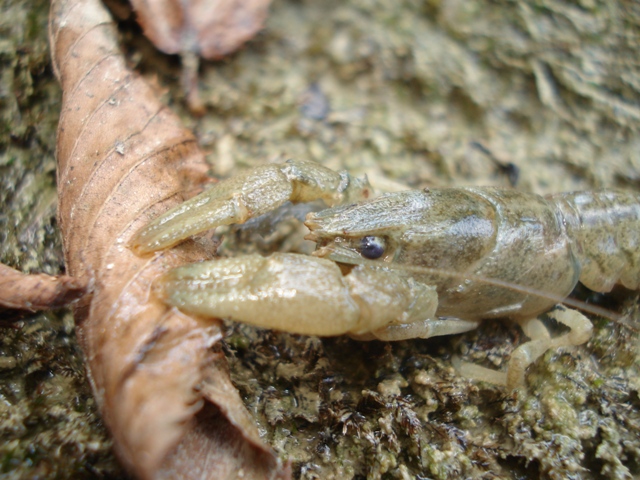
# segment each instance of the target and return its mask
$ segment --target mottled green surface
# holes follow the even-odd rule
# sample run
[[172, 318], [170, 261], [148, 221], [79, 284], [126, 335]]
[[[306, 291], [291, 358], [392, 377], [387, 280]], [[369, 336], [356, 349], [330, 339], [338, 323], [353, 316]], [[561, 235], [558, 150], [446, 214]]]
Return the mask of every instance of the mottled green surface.
[[[183, 113], [177, 60], [157, 54], [130, 24], [123, 27], [123, 38], [133, 64], [168, 89], [167, 102], [182, 112], [209, 155], [214, 175], [228, 176], [239, 168], [292, 157], [310, 159], [360, 175], [366, 172], [378, 191], [433, 185], [510, 185], [497, 162], [473, 145], [479, 141], [503, 164], [511, 162], [521, 169], [516, 188], [540, 193], [613, 186], [638, 189], [640, 171], [640, 8], [635, 2], [565, 2], [413, 1], [395, 2], [358, 0], [347, 2], [275, 1], [266, 31], [232, 59], [202, 66], [201, 95], [209, 111], [200, 121]], [[630, 478], [640, 476], [640, 359], [636, 297], [623, 291], [608, 305], [629, 312], [620, 323], [596, 319], [594, 337], [586, 346], [548, 353], [528, 371], [528, 389], [511, 392], [461, 379], [451, 367], [451, 355], [457, 353], [472, 361], [499, 369], [513, 345], [524, 340], [519, 328], [492, 322], [464, 336], [389, 344], [297, 337], [235, 325], [226, 344], [236, 383], [266, 438], [303, 478], [571, 478]], [[0, 364], [0, 431], [4, 473], [69, 477], [73, 471], [89, 477], [93, 468], [109, 476], [118, 475], [85, 383], [69, 316], [45, 314], [22, 322], [22, 330], [4, 330]], [[27, 271], [60, 272], [61, 255], [54, 217], [54, 130], [59, 92], [49, 70], [45, 42], [46, 2], [3, 2], [0, 50], [2, 64], [0, 161], [2, 224], [1, 260]], [[224, 252], [280, 249], [309, 250], [297, 225], [289, 223], [263, 240], [246, 231], [226, 235]]]
[[[0, 463], [0, 477], [9, 479], [44, 478], [114, 478], [123, 476], [110, 451], [111, 443], [99, 418], [86, 377], [81, 353], [75, 340], [73, 319], [70, 312], [64, 311], [21, 316], [0, 310]], [[55, 152], [55, 136], [61, 92], [51, 72], [46, 33], [49, 1], [2, 1], [0, 7], [0, 261], [26, 272], [64, 273], [63, 259], [59, 233], [56, 226]]]

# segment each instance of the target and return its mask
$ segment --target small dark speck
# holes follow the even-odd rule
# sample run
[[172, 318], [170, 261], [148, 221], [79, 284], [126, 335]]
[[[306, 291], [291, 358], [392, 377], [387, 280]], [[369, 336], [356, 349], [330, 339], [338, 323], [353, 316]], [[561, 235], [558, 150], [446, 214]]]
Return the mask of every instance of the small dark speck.
[[317, 84], [313, 84], [301, 95], [301, 103], [299, 110], [304, 117], [315, 120], [324, 120], [327, 116], [329, 114], [330, 108], [329, 100], [326, 95], [322, 92]]

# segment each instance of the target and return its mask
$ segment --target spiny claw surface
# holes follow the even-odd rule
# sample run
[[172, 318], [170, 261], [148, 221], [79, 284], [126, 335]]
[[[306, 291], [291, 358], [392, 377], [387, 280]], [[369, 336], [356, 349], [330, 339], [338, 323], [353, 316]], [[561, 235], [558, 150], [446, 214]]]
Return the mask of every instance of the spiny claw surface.
[[159, 294], [170, 304], [188, 313], [209, 317], [226, 318], [262, 327], [309, 335], [331, 336], [349, 333], [359, 335], [393, 323], [413, 322], [417, 318], [433, 315], [437, 306], [435, 290], [398, 275], [391, 270], [357, 266], [345, 276], [334, 262], [324, 259], [295, 254], [276, 253], [266, 258], [256, 254], [235, 258], [226, 258], [177, 268], [165, 275], [159, 284]]
[[288, 201], [295, 203], [307, 202], [320, 199], [330, 206], [348, 202], [354, 202], [368, 197], [370, 188], [366, 179], [354, 179], [345, 172], [336, 172], [313, 162], [290, 161], [280, 164], [270, 164], [261, 166], [220, 182], [201, 194], [161, 215], [137, 233], [131, 241], [131, 247], [137, 254], [146, 254], [154, 251], [168, 248], [191, 236], [222, 225], [239, 224], [273, 210], [279, 207]]

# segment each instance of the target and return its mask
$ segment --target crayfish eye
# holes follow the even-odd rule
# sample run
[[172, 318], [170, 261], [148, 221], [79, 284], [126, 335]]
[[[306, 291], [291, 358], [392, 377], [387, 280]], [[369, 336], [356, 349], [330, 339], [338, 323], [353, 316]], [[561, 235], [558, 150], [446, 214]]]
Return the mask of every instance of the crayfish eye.
[[360, 252], [363, 257], [374, 260], [380, 258], [384, 254], [385, 250], [385, 243], [383, 238], [372, 236], [366, 236], [361, 239], [360, 244]]

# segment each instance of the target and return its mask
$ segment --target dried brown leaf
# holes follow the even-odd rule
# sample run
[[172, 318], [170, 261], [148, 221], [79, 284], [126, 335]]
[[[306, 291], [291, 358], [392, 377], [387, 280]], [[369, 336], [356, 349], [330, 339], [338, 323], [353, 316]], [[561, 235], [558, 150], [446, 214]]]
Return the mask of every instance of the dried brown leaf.
[[[242, 470], [246, 478], [272, 478], [286, 475], [269, 449], [261, 443], [257, 431], [230, 382], [224, 363], [212, 349], [221, 337], [219, 322], [187, 316], [165, 306], [149, 292], [156, 276], [181, 263], [203, 259], [210, 248], [204, 243], [188, 242], [176, 249], [145, 258], [136, 257], [127, 247], [130, 236], [152, 217], [183, 200], [183, 193], [206, 181], [207, 166], [193, 136], [138, 75], [127, 69], [117, 44], [117, 33], [108, 13], [97, 0], [65, 1], [53, 1], [50, 19], [50, 39], [54, 68], [64, 91], [57, 146], [59, 203], [58, 213], [68, 274], [91, 285], [91, 292], [80, 300], [74, 310], [79, 341], [86, 355], [92, 387], [106, 422], [113, 435], [116, 452], [128, 468], [142, 478], [227, 478]], [[224, 384], [226, 395], [215, 393]]]
[[84, 294], [86, 290], [86, 284], [79, 280], [65, 275], [55, 276], [43, 274], [25, 274], [0, 263], [0, 307], [35, 311], [40, 310], [64, 307]]
[[162, 51], [169, 54], [182, 54], [186, 52], [192, 52], [204, 58], [215, 59], [234, 51], [261, 29], [271, 0], [165, 0], [152, 2], [141, 0], [132, 0], [132, 4], [146, 36]]
[[261, 29], [267, 14], [267, 10], [271, 0], [164, 0], [158, 1], [132, 0], [132, 4], [145, 34], [157, 48], [165, 53], [182, 55], [183, 65], [183, 84], [189, 105], [194, 113], [202, 114], [204, 109], [199, 99], [197, 84], [198, 56], [208, 59], [216, 59], [234, 51], [251, 38]]

